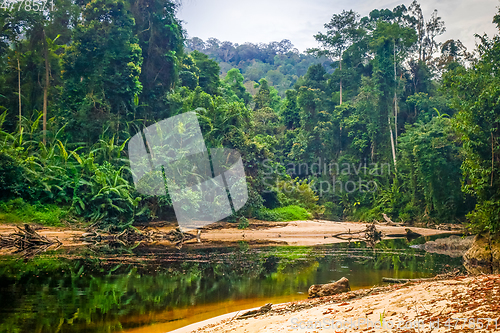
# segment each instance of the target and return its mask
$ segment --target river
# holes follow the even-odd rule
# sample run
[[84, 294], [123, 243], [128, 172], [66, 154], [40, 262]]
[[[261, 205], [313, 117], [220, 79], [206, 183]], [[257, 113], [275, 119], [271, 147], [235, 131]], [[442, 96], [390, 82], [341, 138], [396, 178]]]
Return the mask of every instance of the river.
[[52, 251], [28, 260], [13, 256], [0, 257], [0, 332], [139, 332], [143, 333], [166, 332], [219, 315], [271, 303], [275, 304], [307, 298], [307, 290], [311, 284], [334, 282], [344, 276], [349, 278], [352, 290], [382, 284], [382, 277], [406, 278], [430, 277], [440, 273], [457, 269], [463, 270], [462, 259], [439, 254], [432, 254], [409, 246], [426, 241], [422, 238], [410, 242], [405, 239], [382, 240], [373, 250], [361, 242], [309, 247], [276, 246], [254, 247], [240, 241], [232, 246], [208, 245], [202, 248], [185, 247], [181, 249], [149, 246], [126, 248], [112, 244], [104, 246]]

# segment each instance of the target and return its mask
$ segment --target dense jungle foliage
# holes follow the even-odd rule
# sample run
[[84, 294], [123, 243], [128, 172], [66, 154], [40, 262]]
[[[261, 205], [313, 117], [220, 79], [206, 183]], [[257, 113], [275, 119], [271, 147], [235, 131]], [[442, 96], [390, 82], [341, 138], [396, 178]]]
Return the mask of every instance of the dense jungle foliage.
[[[168, 0], [58, 0], [52, 11], [0, 8], [0, 221], [31, 221], [52, 225], [82, 221], [98, 224], [102, 229], [119, 230], [138, 223], [174, 218], [170, 196], [146, 196], [135, 191], [128, 160], [127, 141], [142, 129], [158, 121], [189, 111], [196, 111], [208, 148], [223, 147], [236, 149], [242, 154], [250, 196], [245, 206], [227, 220], [245, 225], [247, 218], [278, 220], [313, 218], [373, 221], [385, 213], [395, 221], [441, 223], [468, 220], [476, 231], [500, 232], [500, 37], [477, 36], [479, 47], [471, 53], [458, 40], [436, 41], [446, 28], [436, 11], [426, 18], [417, 2], [388, 9], [375, 9], [365, 18], [350, 10], [335, 14], [322, 32], [314, 36], [320, 46], [301, 55], [288, 40], [262, 45], [222, 43], [216, 40], [188, 39], [176, 14], [177, 4]], [[500, 29], [500, 13], [492, 19]]]
[[263, 43], [258, 44], [246, 43], [240, 45], [234, 44], [229, 41], [222, 42], [215, 38], [209, 38], [206, 42], [196, 36], [185, 41], [185, 51], [190, 52], [196, 50], [206, 54], [212, 59], [218, 62], [220, 69], [220, 76], [224, 78], [231, 69], [236, 68], [242, 73], [244, 78], [243, 84], [248, 91], [253, 95], [258, 91], [255, 86], [261, 78], [265, 78], [272, 87], [276, 89], [281, 97], [285, 96], [286, 90], [291, 89], [300, 77], [306, 74], [309, 67], [318, 63], [322, 64], [326, 71], [331, 74], [334, 70], [332, 65], [333, 61], [327, 57], [317, 57], [313, 55], [299, 52], [294, 46], [291, 41], [285, 39], [279, 42]]

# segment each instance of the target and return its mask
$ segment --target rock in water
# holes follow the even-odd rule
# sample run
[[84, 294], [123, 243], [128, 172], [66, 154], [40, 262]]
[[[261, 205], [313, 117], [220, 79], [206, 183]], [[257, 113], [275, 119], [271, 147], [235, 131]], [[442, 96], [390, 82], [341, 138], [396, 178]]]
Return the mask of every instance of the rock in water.
[[313, 298], [333, 295], [341, 293], [351, 291], [348, 278], [343, 277], [339, 280], [333, 283], [318, 285], [313, 285], [309, 288], [308, 292], [309, 298]]

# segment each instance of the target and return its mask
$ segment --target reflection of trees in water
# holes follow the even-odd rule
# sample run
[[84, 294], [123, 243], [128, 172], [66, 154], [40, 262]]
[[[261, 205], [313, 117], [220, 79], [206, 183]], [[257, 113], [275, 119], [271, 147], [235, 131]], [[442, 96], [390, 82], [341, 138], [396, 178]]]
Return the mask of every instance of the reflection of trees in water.
[[[104, 260], [89, 259], [71, 260], [46, 257], [40, 257], [25, 263], [13, 259], [0, 261], [0, 293], [2, 301], [0, 308], [1, 317], [0, 332], [23, 332], [27, 331], [48, 332], [108, 332], [150, 323], [155, 313], [170, 309], [186, 307], [231, 299], [255, 298], [294, 294], [298, 291], [306, 291], [311, 284], [325, 283], [346, 273], [368, 277], [375, 271], [389, 269], [431, 273], [445, 260], [450, 261], [449, 256], [444, 259], [437, 255], [425, 254], [409, 248], [398, 240], [380, 242], [375, 250], [368, 249], [361, 243], [344, 244], [328, 247], [284, 247], [252, 249], [243, 243], [236, 249], [207, 249], [190, 252], [174, 252], [150, 258], [142, 264], [129, 264], [110, 265]], [[129, 319], [138, 316], [145, 322]], [[347, 270], [342, 271], [342, 267], [349, 267], [354, 273]], [[120, 256], [126, 256], [130, 253], [121, 251]]]
[[376, 248], [377, 252], [374, 268], [379, 269], [383, 268], [388, 269], [392, 269], [396, 271], [401, 270], [405, 270], [411, 272], [420, 272], [437, 274], [445, 265], [461, 266], [461, 258], [451, 258], [447, 256], [436, 256], [429, 253], [416, 250], [416, 249], [407, 247], [404, 251], [398, 250], [402, 248], [402, 246], [407, 244], [405, 239], [393, 239], [389, 240], [386, 240], [378, 244]]
[[103, 266], [98, 262], [80, 260], [36, 259], [25, 264], [14, 260], [0, 262], [0, 280], [2, 284], [1, 298], [12, 302], [1, 302], [2, 321], [0, 325], [0, 332], [23, 332], [27, 331], [48, 332], [64, 331], [79, 332], [108, 332], [122, 329], [122, 325], [129, 327], [135, 323], [123, 323], [127, 316], [165, 311], [170, 308], [179, 308], [231, 298], [261, 297], [277, 294], [282, 294], [284, 290], [294, 288], [288, 284], [276, 285], [274, 279], [266, 278], [276, 272], [277, 266], [269, 266], [273, 259], [261, 253], [239, 251], [229, 252], [215, 252], [205, 255], [196, 255], [192, 261], [176, 262], [163, 266], [156, 266], [152, 272], [142, 267], [133, 267], [129, 265]]

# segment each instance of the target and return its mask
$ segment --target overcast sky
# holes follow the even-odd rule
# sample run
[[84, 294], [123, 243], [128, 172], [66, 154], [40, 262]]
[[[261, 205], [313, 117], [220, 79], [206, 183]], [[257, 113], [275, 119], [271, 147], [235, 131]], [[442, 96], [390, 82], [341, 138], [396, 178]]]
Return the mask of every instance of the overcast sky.
[[[252, 0], [183, 0], [177, 16], [183, 21], [183, 26], [187, 31], [189, 37], [199, 37], [205, 40], [213, 36], [222, 41], [229, 41], [240, 44], [247, 42], [255, 43], [277, 41], [288, 39], [301, 51], [318, 45], [312, 35], [324, 30], [323, 25], [330, 20], [332, 14], [339, 13], [344, 9], [353, 9], [363, 16], [367, 15], [371, 10], [387, 8], [391, 9], [400, 4], [410, 5], [412, 0], [391, 1], [386, 0]], [[447, 30], [438, 40], [443, 41], [450, 39], [460, 39], [469, 50], [473, 49], [475, 45], [474, 33], [487, 33], [491, 38], [496, 32], [496, 28], [492, 21], [494, 15], [498, 12], [499, 0], [420, 0], [425, 20], [428, 20], [433, 10], [437, 9], [439, 14], [445, 22]]]

